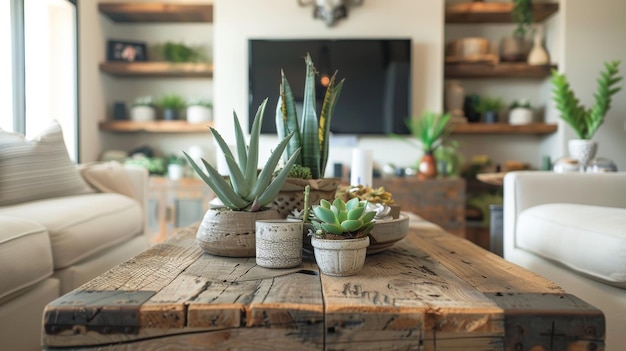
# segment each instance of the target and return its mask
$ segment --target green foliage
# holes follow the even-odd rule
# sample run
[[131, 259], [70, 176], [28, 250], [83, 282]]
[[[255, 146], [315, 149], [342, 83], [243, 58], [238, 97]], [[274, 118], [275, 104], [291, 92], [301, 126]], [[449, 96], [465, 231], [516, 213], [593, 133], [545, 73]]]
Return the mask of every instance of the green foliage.
[[209, 108], [209, 109], [213, 107], [212, 102], [209, 100], [207, 99], [196, 98], [192, 99], [189, 99], [187, 102], [187, 106], [200, 106], [204, 107]]
[[532, 9], [532, 0], [512, 0], [513, 2], [512, 19], [517, 25], [513, 35], [524, 37], [529, 30], [530, 30], [534, 20]]
[[131, 165], [140, 166], [148, 170], [150, 175], [164, 175], [167, 171], [167, 167], [165, 158], [159, 157], [151, 157], [140, 156], [136, 157], [132, 157], [125, 160], [124, 164]]
[[354, 198], [345, 203], [340, 197], [335, 199], [332, 204], [328, 201], [324, 199], [320, 200], [320, 205], [312, 207], [315, 218], [312, 222], [316, 229], [328, 233], [348, 238], [365, 237], [374, 227], [374, 219], [376, 212], [366, 210], [367, 202]]
[[154, 107], [157, 105], [152, 97], [153, 96], [142, 96], [137, 98], [136, 98], [133, 103], [133, 106], [141, 106]]
[[169, 109], [180, 110], [186, 107], [186, 103], [185, 99], [181, 96], [176, 94], [170, 94], [162, 96], [158, 103], [159, 107], [163, 108], [164, 109]]
[[482, 114], [489, 111], [495, 112], [499, 112], [502, 108], [504, 104], [501, 98], [495, 98], [484, 96], [479, 98], [478, 102], [476, 103], [474, 107], [476, 111]]
[[410, 131], [412, 136], [420, 142], [425, 153], [433, 152], [442, 143], [444, 138], [451, 132], [449, 123], [451, 116], [450, 114], [438, 114], [431, 111], [425, 111], [421, 117], [417, 119], [412, 119], [407, 121], [407, 125]]
[[293, 178], [306, 179], [310, 179], [312, 178], [312, 174], [310, 168], [301, 166], [296, 164], [294, 164], [289, 172], [288, 178], [289, 177]]
[[194, 47], [186, 45], [182, 43], [177, 43], [168, 41], [163, 45], [162, 49], [162, 53], [166, 61], [173, 62], [200, 62], [208, 60], [203, 51], [201, 47]]
[[579, 100], [571, 88], [569, 82], [564, 74], [559, 74], [556, 70], [552, 70], [552, 76], [551, 81], [553, 88], [553, 98], [560, 113], [560, 117], [569, 125], [571, 126], [579, 138], [584, 139], [591, 139], [604, 120], [605, 115], [610, 108], [613, 95], [620, 91], [622, 87], [616, 87], [617, 83], [623, 79], [618, 76], [620, 61], [604, 62], [604, 69], [597, 80], [597, 89], [594, 95], [595, 101], [591, 108], [588, 109], [581, 105]]
[[281, 73], [280, 94], [276, 110], [276, 125], [278, 136], [282, 138], [291, 132], [295, 133], [288, 146], [285, 159], [290, 158], [297, 149], [301, 149], [301, 156], [296, 160], [296, 164], [310, 168], [313, 178], [318, 179], [324, 176], [328, 158], [330, 124], [333, 112], [343, 86], [344, 78], [339, 83], [335, 83], [336, 71], [332, 76], [327, 87], [318, 121], [316, 109], [315, 84], [315, 78], [316, 70], [308, 52], [305, 61], [306, 67], [304, 96], [302, 117], [300, 121], [297, 115], [294, 98], [291, 89], [283, 71]]
[[238, 162], [223, 138], [214, 128], [210, 128], [212, 134], [226, 160], [230, 176], [228, 181], [223, 178], [216, 169], [203, 159], [201, 160], [206, 170], [206, 174], [200, 167], [189, 155], [183, 152], [193, 169], [223, 203], [228, 208], [234, 210], [259, 211], [276, 197], [287, 177], [289, 170], [294, 163], [300, 150], [296, 150], [293, 155], [286, 163], [285, 167], [273, 178], [273, 173], [293, 133], [288, 134], [276, 147], [262, 170], [258, 172], [258, 160], [259, 138], [263, 115], [267, 101], [267, 98], [259, 107], [256, 113], [250, 135], [249, 146], [245, 142], [243, 132], [235, 112], [234, 117], [235, 134]]
[[514, 101], [513, 101], [509, 107], [510, 109], [519, 108], [531, 109], [532, 107], [530, 101], [526, 99], [519, 99]]
[[173, 155], [169, 155], [167, 159], [167, 164], [175, 164], [184, 166], [187, 162], [185, 157], [172, 154]]

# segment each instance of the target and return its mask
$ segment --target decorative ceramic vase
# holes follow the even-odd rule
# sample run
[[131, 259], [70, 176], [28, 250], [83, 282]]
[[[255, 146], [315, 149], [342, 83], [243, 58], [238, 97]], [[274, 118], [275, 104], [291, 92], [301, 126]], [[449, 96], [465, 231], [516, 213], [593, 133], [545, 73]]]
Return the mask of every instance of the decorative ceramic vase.
[[545, 48], [543, 44], [543, 36], [542, 31], [540, 28], [535, 34], [533, 42], [533, 46], [528, 55], [527, 62], [530, 65], [545, 65], [549, 64], [550, 60], [548, 53]]
[[147, 106], [134, 106], [131, 110], [131, 120], [138, 122], [142, 122], [153, 121], [155, 120], [155, 110], [153, 107]]
[[170, 108], [167, 108], [163, 110], [163, 119], [166, 120], [177, 120], [178, 118], [178, 110]]
[[595, 157], [597, 150], [598, 145], [596, 141], [585, 139], [572, 139], [568, 141], [568, 149], [570, 156], [578, 161], [580, 166], [580, 170], [583, 171], [589, 162], [591, 160]]
[[299, 266], [302, 262], [303, 232], [303, 223], [301, 220], [289, 219], [281, 219], [279, 220], [256, 220], [256, 227], [255, 241], [256, 251], [256, 262], [258, 266], [269, 268], [290, 268]]
[[484, 123], [490, 124], [497, 123], [499, 119], [498, 112], [494, 111], [485, 111], [483, 115]]
[[237, 257], [254, 257], [256, 253], [255, 242], [256, 220], [281, 219], [280, 213], [273, 209], [253, 212], [243, 211], [233, 211], [222, 208], [220, 209], [210, 209], [206, 212], [198, 229], [196, 237], [196, 241], [203, 250], [208, 253], [220, 256]]
[[340, 178], [303, 179], [297, 178], [287, 178], [280, 191], [274, 200], [269, 206], [279, 212], [282, 218], [286, 218], [295, 209], [302, 210], [304, 205], [304, 190], [306, 185], [310, 185], [309, 204], [318, 204], [320, 199], [325, 199], [331, 201], [335, 198], [336, 192], [341, 182]]
[[464, 105], [465, 94], [464, 89], [460, 84], [459, 80], [450, 80], [446, 87], [445, 94], [445, 98], [446, 112], [451, 115], [451, 121], [456, 122], [467, 122], [463, 109]]
[[509, 124], [514, 125], [522, 125], [529, 124], [533, 122], [533, 113], [531, 109], [520, 107], [510, 109], [509, 114]]
[[194, 105], [196, 106], [189, 106], [186, 111], [186, 118], [188, 123], [195, 124], [200, 123], [207, 122], [212, 120], [212, 111], [209, 107]]
[[430, 151], [423, 155], [418, 165], [418, 179], [423, 180], [436, 178], [438, 173], [436, 160], [434, 156], [432, 151]]
[[500, 57], [501, 61], [512, 62], [523, 62], [527, 60], [528, 54], [532, 44], [527, 41], [524, 37], [518, 36], [509, 36], [503, 38], [500, 42]]
[[354, 239], [336, 240], [322, 239], [312, 236], [311, 243], [314, 249], [314, 254], [316, 262], [321, 271], [325, 274], [333, 276], [347, 276], [357, 274], [362, 268], [364, 264], [370, 240], [368, 236], [362, 238]]

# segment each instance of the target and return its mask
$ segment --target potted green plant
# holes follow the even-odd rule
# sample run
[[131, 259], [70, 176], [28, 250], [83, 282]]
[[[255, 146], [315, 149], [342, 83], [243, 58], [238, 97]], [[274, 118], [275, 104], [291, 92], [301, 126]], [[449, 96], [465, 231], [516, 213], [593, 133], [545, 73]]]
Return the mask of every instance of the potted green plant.
[[534, 22], [534, 18], [532, 8], [532, 0], [512, 0], [513, 5], [511, 13], [512, 20], [516, 25], [512, 35], [504, 37], [500, 43], [500, 59], [503, 61], [526, 61], [532, 43], [527, 39], [526, 35], [532, 28]]
[[591, 140], [594, 135], [603, 122], [606, 114], [610, 109], [613, 95], [620, 91], [621, 87], [616, 86], [624, 77], [618, 76], [620, 61], [609, 61], [604, 63], [604, 69], [597, 80], [597, 89], [594, 95], [595, 100], [591, 108], [587, 108], [582, 105], [572, 89], [565, 74], [561, 74], [553, 69], [551, 78], [553, 99], [560, 114], [560, 118], [566, 122], [574, 131], [579, 139], [568, 140], [569, 155], [578, 160], [582, 170], [590, 160], [594, 157], [597, 150], [597, 142]]
[[289, 169], [299, 154], [299, 149], [287, 161], [284, 168], [274, 178], [273, 173], [293, 133], [284, 137], [274, 149], [265, 165], [258, 172], [258, 154], [260, 130], [267, 99], [258, 107], [251, 130], [249, 144], [245, 143], [243, 132], [236, 114], [234, 116], [237, 161], [224, 139], [214, 128], [209, 128], [227, 163], [230, 178], [225, 179], [213, 166], [201, 158], [204, 170], [187, 154], [183, 152], [192, 168], [211, 189], [222, 203], [223, 207], [209, 209], [202, 220], [196, 236], [197, 242], [208, 253], [224, 256], [241, 257], [255, 257], [255, 220], [282, 218], [276, 210], [268, 207], [281, 188], [287, 177]]
[[162, 96], [158, 103], [159, 107], [163, 110], [163, 120], [177, 120], [179, 115], [180, 110], [184, 109], [186, 107], [186, 103], [185, 99], [181, 96], [177, 94], [169, 94]]
[[316, 107], [315, 79], [316, 69], [308, 52], [305, 59], [306, 69], [303, 106], [301, 120], [297, 114], [295, 100], [290, 86], [285, 74], [281, 70], [281, 83], [279, 89], [280, 93], [276, 110], [276, 126], [279, 139], [290, 133], [294, 133], [294, 137], [290, 141], [285, 154], [285, 159], [291, 157], [296, 149], [302, 149], [300, 155], [297, 159], [283, 188], [275, 200], [274, 206], [280, 211], [283, 216], [287, 216], [294, 208], [302, 209], [303, 192], [306, 185], [311, 185], [311, 202], [316, 203], [322, 198], [332, 200], [340, 183], [340, 178], [324, 178], [325, 171], [328, 159], [330, 126], [333, 112], [340, 95], [345, 80], [336, 81], [337, 71], [329, 78], [319, 116]]
[[370, 240], [368, 235], [374, 227], [374, 219], [376, 212], [366, 210], [366, 201], [360, 201], [357, 197], [346, 202], [336, 197], [332, 203], [324, 199], [320, 200], [320, 204], [312, 209], [314, 216], [312, 223], [316, 230], [311, 239], [316, 261], [321, 271], [327, 275], [340, 276], [354, 275], [360, 271], [363, 266]]
[[484, 123], [497, 123], [499, 120], [499, 114], [502, 109], [504, 104], [501, 98], [497, 98], [486, 96], [481, 96], [475, 106], [475, 110], [482, 115]]
[[182, 156], [173, 154], [167, 157], [167, 171], [168, 177], [172, 180], [180, 180], [184, 176], [187, 163], [186, 159]]
[[151, 121], [155, 120], [155, 110], [156, 104], [154, 100], [151, 96], [142, 96], [135, 99], [132, 105], [131, 110], [131, 120], [138, 122], [144, 122]]
[[190, 99], [187, 103], [186, 117], [188, 122], [194, 124], [207, 122], [212, 120], [212, 102], [206, 99], [195, 98], [197, 99]]
[[161, 49], [163, 57], [166, 61], [179, 63], [182, 62], [202, 62], [208, 60], [207, 55], [205, 55], [201, 46], [192, 46], [184, 44], [185, 43], [167, 41], [163, 45]]
[[434, 178], [438, 175], [436, 160], [434, 156], [434, 151], [442, 144], [445, 137], [449, 134], [451, 130], [449, 122], [451, 118], [451, 114], [438, 114], [427, 110], [418, 119], [411, 119], [407, 121], [407, 125], [412, 136], [419, 142], [419, 146], [424, 153], [418, 162], [418, 177], [421, 179], [429, 179]]
[[527, 124], [532, 123], [533, 119], [533, 113], [531, 104], [529, 100], [525, 99], [519, 99], [514, 101], [513, 101], [509, 107], [509, 124], [514, 125], [523, 125]]

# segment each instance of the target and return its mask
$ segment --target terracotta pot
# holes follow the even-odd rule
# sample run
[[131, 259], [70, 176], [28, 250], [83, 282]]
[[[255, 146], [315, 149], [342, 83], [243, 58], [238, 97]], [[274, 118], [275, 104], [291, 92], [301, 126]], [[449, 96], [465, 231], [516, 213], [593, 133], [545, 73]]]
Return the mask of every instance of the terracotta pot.
[[320, 239], [314, 236], [311, 240], [312, 245], [314, 248], [314, 253], [316, 262], [321, 271], [325, 274], [333, 276], [344, 276], [355, 275], [361, 270], [364, 264], [370, 240], [368, 236], [356, 239], [334, 240]]
[[432, 152], [427, 152], [420, 161], [418, 165], [418, 179], [423, 180], [436, 178], [438, 173], [437, 168], [436, 160]]
[[205, 252], [219, 256], [236, 257], [255, 257], [256, 252], [255, 241], [255, 228], [257, 220], [277, 219], [281, 218], [280, 214], [274, 209], [270, 209], [263, 211], [252, 212], [242, 211], [234, 211], [223, 209], [209, 209], [206, 213], [197, 231], [196, 240], [199, 245]]
[[302, 210], [304, 206], [304, 189], [306, 185], [310, 185], [310, 193], [309, 197], [310, 205], [318, 204], [321, 198], [331, 201], [335, 198], [336, 192], [341, 182], [340, 178], [303, 179], [296, 178], [287, 178], [287, 179], [281, 190], [273, 201], [270, 207], [277, 210], [284, 219], [295, 209]]

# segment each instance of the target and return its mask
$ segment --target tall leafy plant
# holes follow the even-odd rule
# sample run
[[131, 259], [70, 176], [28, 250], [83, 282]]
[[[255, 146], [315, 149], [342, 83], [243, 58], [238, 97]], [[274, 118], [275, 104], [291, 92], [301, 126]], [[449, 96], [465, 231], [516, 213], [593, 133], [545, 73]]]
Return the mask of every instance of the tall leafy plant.
[[317, 72], [308, 52], [304, 60], [306, 65], [304, 99], [301, 120], [297, 116], [296, 106], [292, 91], [285, 74], [281, 70], [280, 94], [276, 110], [276, 127], [279, 138], [283, 138], [290, 133], [294, 133], [286, 149], [285, 160], [290, 159], [299, 148], [301, 151], [295, 162], [296, 165], [309, 168], [314, 179], [322, 178], [325, 173], [329, 151], [329, 141], [330, 125], [333, 112], [343, 86], [345, 78], [337, 83], [336, 79], [337, 71], [331, 77], [327, 86], [318, 120], [316, 109], [315, 78]]
[[556, 108], [560, 112], [560, 116], [574, 131], [580, 139], [591, 139], [603, 122], [606, 114], [611, 107], [612, 97], [622, 89], [616, 85], [623, 77], [618, 76], [620, 61], [610, 61], [604, 63], [604, 69], [597, 80], [597, 89], [594, 95], [595, 100], [591, 108], [587, 108], [582, 105], [572, 89], [565, 74], [559, 74], [556, 70], [552, 70], [552, 76], [551, 81], [553, 88], [553, 98], [556, 104]]
[[532, 0], [513, 0], [513, 8], [511, 13], [512, 19], [516, 24], [514, 35], [517, 36], [524, 37], [529, 30], [530, 30], [533, 23], [534, 19], [532, 8]]
[[421, 143], [424, 153], [432, 153], [443, 142], [443, 138], [450, 133], [450, 127], [449, 123], [451, 116], [450, 114], [438, 114], [431, 111], [425, 111], [423, 115], [419, 118], [406, 121], [412, 136]]

